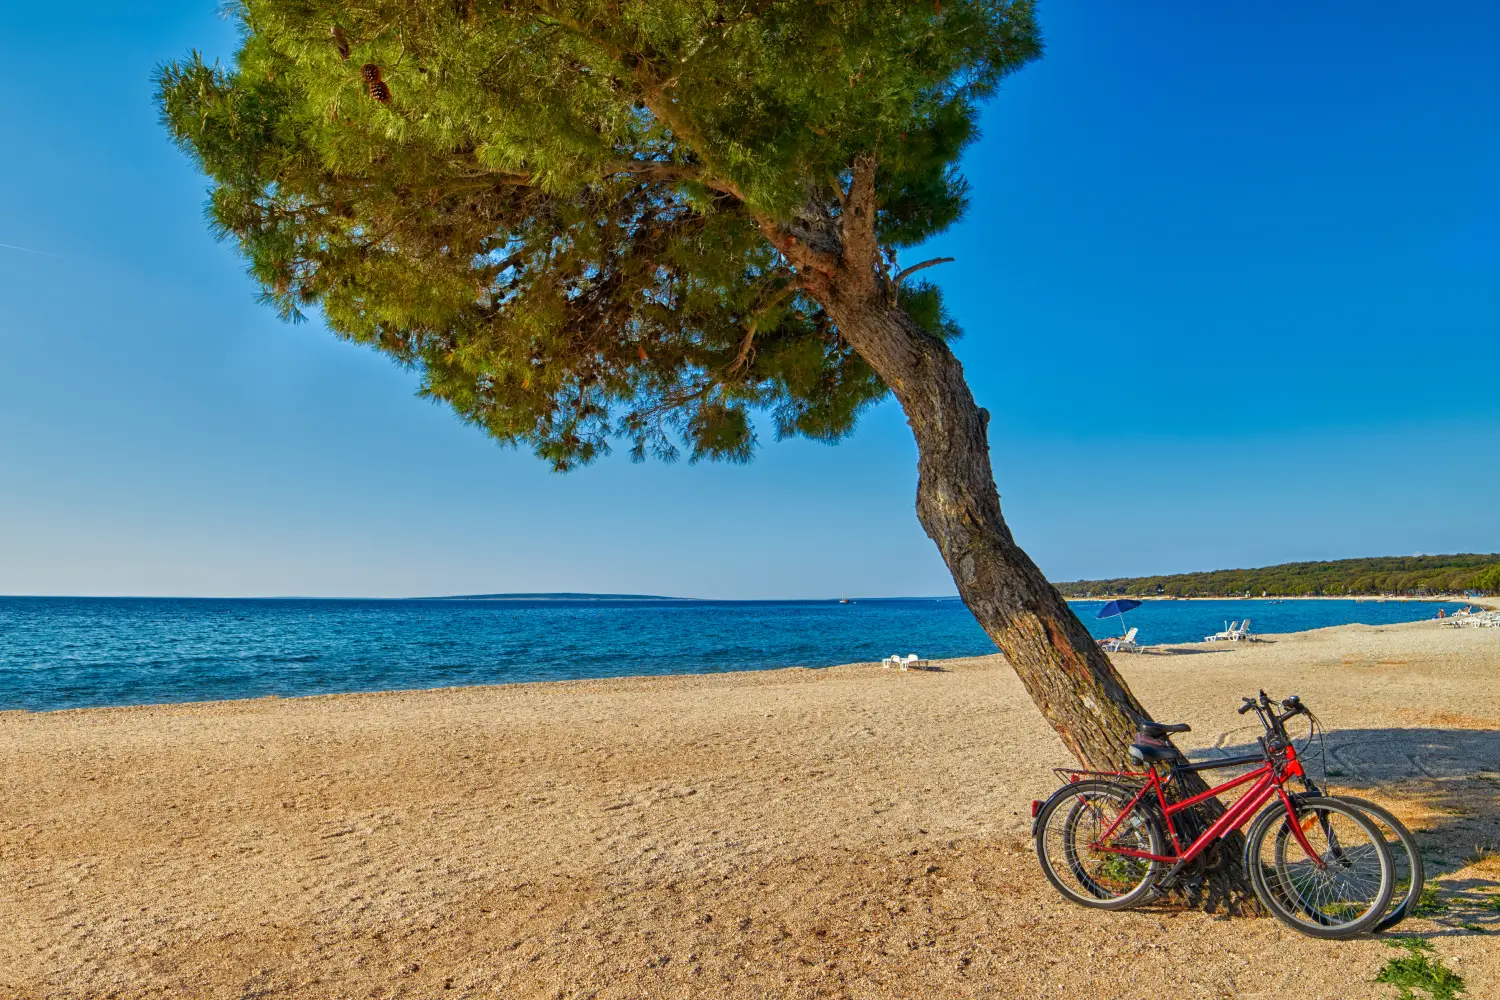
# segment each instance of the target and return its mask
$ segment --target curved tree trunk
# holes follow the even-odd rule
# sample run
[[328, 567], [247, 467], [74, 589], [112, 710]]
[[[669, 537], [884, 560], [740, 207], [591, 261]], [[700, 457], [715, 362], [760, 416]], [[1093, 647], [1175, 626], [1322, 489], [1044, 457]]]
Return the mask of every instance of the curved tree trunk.
[[[763, 220], [760, 227], [798, 267], [809, 293], [818, 299], [843, 335], [890, 387], [904, 411], [920, 452], [916, 512], [927, 534], [935, 541], [967, 607], [1006, 657], [1043, 714], [1078, 760], [1091, 769], [1116, 769], [1130, 766], [1127, 750], [1138, 721], [1150, 717], [1069, 606], [1013, 538], [1003, 518], [990, 460], [986, 411], [977, 406], [958, 361], [947, 344], [918, 325], [896, 304], [896, 288], [882, 268], [875, 232], [874, 161], [856, 162], [852, 181], [837, 217], [819, 213], [794, 231]], [[1197, 905], [1234, 911], [1256, 907], [1241, 865], [1237, 835], [1223, 845], [1214, 868], [1184, 896]], [[1208, 787], [1190, 774], [1188, 793]]]
[[[921, 524], [938, 547], [968, 608], [1006, 657], [1043, 714], [1075, 756], [1088, 767], [1105, 770], [1132, 766], [1126, 751], [1139, 720], [1151, 718], [1064, 599], [1016, 543], [1004, 521], [990, 463], [986, 412], [976, 405], [958, 361], [946, 344], [919, 328], [903, 311], [876, 298], [848, 298], [831, 287], [823, 303], [844, 335], [891, 387], [906, 414], [920, 452], [916, 508]], [[1225, 842], [1212, 871], [1182, 894], [1194, 905], [1238, 911], [1254, 907], [1252, 892], [1240, 865], [1238, 835]], [[1208, 788], [1196, 775], [1190, 775], [1189, 794]]]
[[1138, 720], [1149, 717], [1090, 634], [1028, 556], [1015, 543], [1003, 517], [990, 462], [986, 413], [975, 404], [959, 362], [944, 343], [920, 328], [897, 307], [886, 304], [879, 296], [848, 298], [834, 288], [823, 303], [843, 334], [891, 388], [907, 416], [920, 453], [916, 511], [925, 531], [937, 545], [967, 607], [1005, 655], [1045, 717], [1080, 761], [1093, 768], [1112, 769], [1129, 764], [1126, 750]]

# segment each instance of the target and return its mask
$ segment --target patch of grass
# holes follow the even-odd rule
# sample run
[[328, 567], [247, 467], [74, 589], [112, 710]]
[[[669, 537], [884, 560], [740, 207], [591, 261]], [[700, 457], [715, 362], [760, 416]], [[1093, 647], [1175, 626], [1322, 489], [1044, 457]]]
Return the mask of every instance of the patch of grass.
[[1478, 933], [1486, 933], [1486, 930], [1480, 925], [1472, 923], [1461, 923], [1459, 926], [1463, 929]]
[[1496, 857], [1500, 857], [1500, 850], [1492, 843], [1475, 844], [1473, 848], [1460, 859], [1460, 864], [1465, 867], [1478, 864]]
[[1426, 940], [1414, 935], [1394, 937], [1386, 941], [1387, 945], [1394, 948], [1403, 948], [1429, 952], [1434, 950], [1433, 946]]
[[1427, 882], [1424, 886], [1417, 903], [1412, 911], [1413, 915], [1424, 917], [1433, 916], [1448, 910], [1450, 904], [1445, 900], [1439, 898], [1437, 886]]
[[1111, 854], [1094, 862], [1092, 875], [1094, 879], [1115, 889], [1123, 890], [1139, 883], [1144, 876], [1147, 865], [1135, 859], [1120, 855]]
[[1482, 904], [1483, 908], [1500, 913], [1500, 894], [1495, 894]]
[[1374, 982], [1394, 985], [1399, 989], [1398, 1000], [1455, 1000], [1464, 989], [1464, 981], [1461, 976], [1446, 967], [1440, 958], [1432, 953], [1432, 945], [1415, 937], [1402, 937], [1389, 942], [1394, 946], [1403, 948], [1407, 954], [1389, 960], [1376, 975]]

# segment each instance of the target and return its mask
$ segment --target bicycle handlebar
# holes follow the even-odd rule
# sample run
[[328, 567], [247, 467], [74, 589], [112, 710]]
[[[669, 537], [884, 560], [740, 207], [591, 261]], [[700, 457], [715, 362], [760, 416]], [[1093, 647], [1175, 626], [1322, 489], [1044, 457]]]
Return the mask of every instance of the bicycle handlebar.
[[1300, 714], [1311, 714], [1297, 695], [1293, 694], [1279, 702], [1279, 706], [1283, 710], [1279, 715], [1276, 710], [1278, 703], [1272, 699], [1262, 689], [1257, 697], [1242, 697], [1243, 705], [1236, 711], [1242, 715], [1252, 710], [1256, 711], [1268, 736], [1289, 742], [1290, 738], [1284, 724], [1286, 720]]

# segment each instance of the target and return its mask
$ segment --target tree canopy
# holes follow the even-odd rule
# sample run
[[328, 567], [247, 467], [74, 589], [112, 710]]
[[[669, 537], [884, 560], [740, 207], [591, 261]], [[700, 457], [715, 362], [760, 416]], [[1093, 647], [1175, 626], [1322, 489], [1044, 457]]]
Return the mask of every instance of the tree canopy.
[[209, 67], [197, 54], [160, 70], [159, 100], [165, 125], [212, 179], [211, 222], [239, 244], [267, 298], [289, 318], [315, 306], [338, 334], [371, 345], [419, 371], [423, 390], [503, 442], [530, 447], [560, 470], [594, 459], [623, 438], [637, 457], [747, 460], [766, 421], [778, 435], [836, 441], [888, 390], [901, 405], [917, 447], [916, 515], [952, 573], [960, 594], [1068, 747], [1091, 767], [1124, 766], [1135, 719], [1147, 714], [1088, 632], [1007, 529], [991, 464], [987, 412], [978, 405], [948, 341], [958, 333], [923, 267], [897, 257], [955, 222], [967, 204], [959, 156], [974, 139], [979, 103], [1041, 51], [1031, 0], [244, 0], [235, 10], [245, 36], [232, 68]]
[[875, 162], [876, 237], [891, 297], [924, 329], [944, 339], [957, 335], [934, 286], [899, 273], [895, 255], [951, 225], [964, 211], [967, 186], [956, 164], [975, 136], [976, 107], [1005, 76], [1041, 52], [1030, 0], [903, 3], [862, 0], [561, 0], [535, 3], [474, 0], [247, 0], [233, 9], [244, 35], [232, 68], [207, 65], [196, 53], [159, 71], [162, 121], [213, 181], [209, 217], [221, 236], [236, 239], [265, 298], [290, 319], [316, 307], [339, 335], [374, 347], [420, 371], [422, 390], [504, 443], [525, 444], [560, 470], [597, 457], [623, 437], [636, 457], [748, 459], [756, 443], [752, 411], [768, 413], [776, 434], [836, 441], [887, 388], [808, 291], [808, 270], [786, 248], [818, 254], [850, 196], [858, 163]]

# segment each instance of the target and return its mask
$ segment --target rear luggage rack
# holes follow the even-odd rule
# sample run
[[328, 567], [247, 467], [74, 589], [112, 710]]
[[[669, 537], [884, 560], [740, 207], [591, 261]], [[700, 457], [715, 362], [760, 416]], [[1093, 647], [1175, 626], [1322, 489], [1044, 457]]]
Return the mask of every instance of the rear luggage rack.
[[1102, 771], [1077, 768], [1053, 768], [1053, 772], [1061, 780], [1072, 783], [1081, 780], [1085, 777], [1098, 777], [1144, 781], [1145, 772], [1113, 771]]

